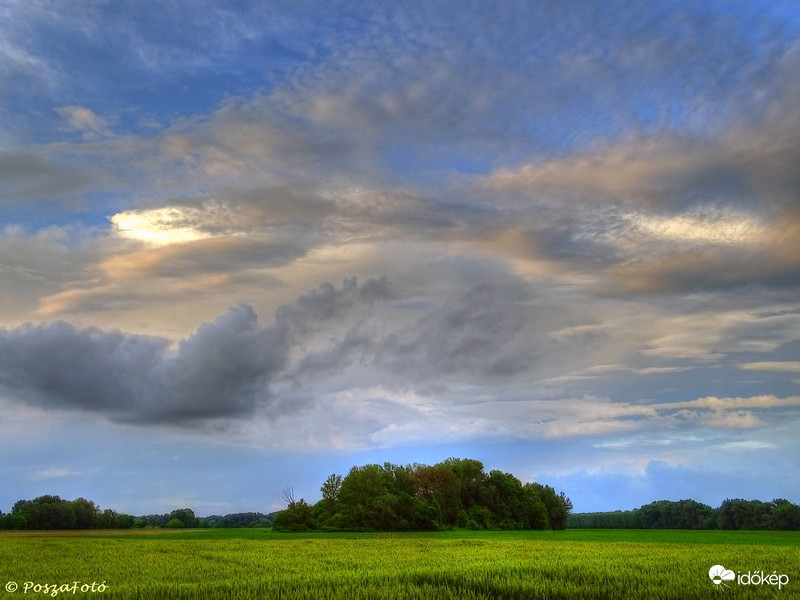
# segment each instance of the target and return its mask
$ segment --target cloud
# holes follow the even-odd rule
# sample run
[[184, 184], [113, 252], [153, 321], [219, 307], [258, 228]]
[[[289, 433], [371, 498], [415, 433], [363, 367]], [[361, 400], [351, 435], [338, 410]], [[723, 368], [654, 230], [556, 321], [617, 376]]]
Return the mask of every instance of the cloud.
[[781, 373], [800, 373], [800, 361], [758, 361], [760, 362], [741, 363], [739, 366], [740, 369], [752, 371], [765, 371]]
[[83, 135], [85, 139], [98, 139], [110, 136], [112, 135], [108, 120], [85, 107], [72, 105], [74, 106], [64, 106], [55, 110], [66, 122], [71, 128]]
[[275, 402], [270, 390], [272, 381], [285, 374], [294, 346], [306, 344], [310, 334], [361, 306], [391, 298], [386, 279], [370, 279], [361, 284], [351, 277], [339, 288], [326, 284], [279, 309], [274, 324], [261, 327], [252, 306], [239, 305], [200, 327], [190, 336], [174, 344], [164, 338], [90, 328], [79, 329], [64, 321], [0, 330], [0, 385], [6, 393], [27, 404], [65, 410], [77, 410], [103, 415], [115, 421], [193, 426], [210, 420], [248, 417], [258, 412], [270, 417], [291, 407]]
[[29, 475], [29, 478], [34, 481], [39, 481], [72, 477], [82, 475], [86, 472], [83, 471], [70, 469], [62, 467], [48, 467], [50, 468], [40, 469], [33, 472]]
[[325, 220], [334, 210], [334, 204], [300, 187], [275, 186], [236, 189], [222, 188], [216, 190], [210, 195], [181, 203], [150, 208], [126, 210], [109, 217], [114, 233], [122, 237], [139, 241], [155, 246], [161, 246], [204, 238], [224, 236], [254, 237], [260, 235], [268, 235], [272, 238], [305, 236], [312, 244], [316, 237], [324, 238], [325, 233], [319, 231], [325, 224]]
[[[517, 215], [515, 227], [529, 234], [531, 257], [558, 261], [572, 269], [596, 268], [598, 290], [646, 293], [679, 293], [697, 289], [724, 290], [757, 283], [773, 288], [797, 287], [800, 268], [797, 229], [800, 222], [795, 203], [787, 197], [795, 176], [782, 166], [798, 152], [796, 140], [784, 135], [774, 136], [770, 126], [760, 124], [745, 131], [733, 130], [712, 140], [705, 138], [675, 139], [665, 135], [630, 139], [608, 145], [586, 155], [525, 163], [513, 169], [502, 168], [479, 180], [484, 189], [502, 199], [510, 215]], [[525, 216], [536, 213], [537, 219]]]
[[763, 395], [750, 397], [704, 397], [691, 400], [679, 400], [664, 402], [614, 402], [605, 398], [587, 397], [564, 400], [560, 409], [541, 401], [534, 401], [533, 405], [539, 408], [543, 423], [539, 433], [551, 438], [590, 437], [612, 439], [625, 435], [634, 435], [640, 432], [670, 432], [674, 434], [693, 430], [751, 430], [775, 426], [787, 411], [794, 414], [800, 406], [800, 397], [794, 396], [779, 398], [773, 395]]
[[0, 151], [0, 204], [21, 203], [31, 199], [46, 198], [64, 199], [72, 197], [87, 189], [94, 178], [82, 169], [57, 163], [40, 155], [24, 151]]
[[154, 277], [182, 279], [231, 271], [232, 267], [239, 270], [255, 267], [265, 268], [286, 263], [304, 254], [306, 249], [290, 239], [247, 238], [235, 236], [221, 236], [205, 239], [197, 239], [173, 243], [167, 246], [134, 251], [109, 257], [99, 264], [99, 270], [111, 280]]
[[488, 376], [511, 375], [528, 368], [533, 359], [528, 348], [520, 344], [518, 336], [528, 321], [528, 309], [525, 305], [526, 296], [523, 288], [482, 283], [468, 289], [463, 295], [446, 303], [422, 317], [418, 322], [389, 336], [378, 351], [378, 360], [397, 372], [411, 372], [446, 375], [457, 373], [479, 374]]
[[[344, 397], [335, 391], [341, 378], [356, 375], [369, 389], [386, 382], [379, 398], [364, 398], [366, 404], [350, 407], [364, 413], [363, 434], [350, 431], [351, 442], [384, 429], [382, 440], [391, 437], [386, 418], [403, 416], [397, 427], [423, 435], [415, 423], [426, 410], [427, 387], [444, 383], [443, 377], [454, 376], [474, 381], [480, 376], [505, 377], [522, 371], [530, 366], [517, 334], [526, 324], [523, 292], [490, 284], [482, 284], [439, 306], [406, 307], [384, 277], [361, 282], [348, 277], [339, 288], [326, 283], [277, 309], [274, 323], [261, 327], [251, 306], [240, 305], [198, 328], [192, 335], [174, 344], [165, 338], [91, 328], [79, 329], [64, 321], [0, 330], [0, 385], [7, 395], [32, 406], [94, 413], [118, 422], [194, 427], [217, 420], [234, 421], [258, 415], [269, 420], [292, 414], [296, 418], [311, 405], [322, 407], [329, 401], [340, 407]], [[405, 319], [385, 321], [389, 314], [405, 314]], [[408, 391], [400, 392], [396, 386], [405, 380]], [[315, 415], [304, 427], [314, 427]]]
[[[145, 425], [235, 430], [255, 445], [324, 451], [449, 440], [534, 439], [546, 444], [606, 444], [608, 452], [669, 446], [738, 443], [772, 432], [779, 416], [795, 419], [790, 362], [798, 334], [796, 290], [800, 284], [800, 218], [797, 212], [798, 51], [796, 25], [778, 14], [780, 6], [647, 6], [628, 3], [405, 3], [319, 11], [319, 6], [205, 3], [202, 10], [171, 0], [152, 12], [147, 4], [115, 8], [94, 2], [76, 10], [17, 1], [0, 25], [0, 74], [14, 78], [4, 96], [0, 161], [1, 220], [23, 223], [0, 236], [0, 367], [4, 394], [26, 404]], [[18, 327], [30, 317], [70, 321]], [[81, 220], [86, 227], [38, 227]], [[85, 213], [64, 203], [78, 198]], [[259, 325], [255, 313], [276, 318]]]
[[255, 314], [250, 307], [242, 305], [202, 326], [173, 350], [166, 339], [93, 329], [78, 329], [64, 322], [0, 331], [0, 382], [7, 393], [29, 404], [59, 409], [94, 412], [122, 422], [188, 425], [200, 420], [251, 414], [259, 404], [269, 401], [266, 385], [285, 360], [286, 350], [283, 331], [275, 327], [259, 328]]

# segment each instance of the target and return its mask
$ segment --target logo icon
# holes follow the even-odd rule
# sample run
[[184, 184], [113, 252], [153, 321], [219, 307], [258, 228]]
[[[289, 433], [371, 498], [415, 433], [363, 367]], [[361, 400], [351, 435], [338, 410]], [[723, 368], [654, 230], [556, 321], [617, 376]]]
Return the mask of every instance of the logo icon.
[[709, 570], [709, 577], [715, 586], [719, 586], [716, 589], [728, 588], [731, 587], [724, 582], [731, 581], [735, 579], [735, 575], [733, 571], [727, 569], [721, 565], [714, 565]]

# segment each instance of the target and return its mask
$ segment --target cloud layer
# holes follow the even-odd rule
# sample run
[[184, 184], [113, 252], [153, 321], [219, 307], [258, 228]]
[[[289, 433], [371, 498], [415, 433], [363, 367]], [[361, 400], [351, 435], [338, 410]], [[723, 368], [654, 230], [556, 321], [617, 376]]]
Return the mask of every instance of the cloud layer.
[[[795, 422], [800, 330], [800, 180], [798, 176], [800, 109], [800, 17], [793, 2], [713, 2], [505, 3], [457, 2], [349, 3], [345, 6], [205, 3], [202, 11], [183, 0], [122, 6], [91, 2], [78, 9], [8, 1], [0, 23], [0, 262], [0, 400], [8, 409], [0, 428], [48, 414], [99, 421], [141, 435], [198, 436], [292, 455], [302, 449], [350, 451], [463, 442], [491, 455], [490, 443], [550, 444], [563, 450], [559, 474], [591, 456], [592, 469], [620, 468], [641, 478], [648, 461], [705, 466], [714, 452], [735, 457], [798, 448], [780, 424]], [[40, 473], [88, 473], [86, 466], [38, 463], [29, 470]]]

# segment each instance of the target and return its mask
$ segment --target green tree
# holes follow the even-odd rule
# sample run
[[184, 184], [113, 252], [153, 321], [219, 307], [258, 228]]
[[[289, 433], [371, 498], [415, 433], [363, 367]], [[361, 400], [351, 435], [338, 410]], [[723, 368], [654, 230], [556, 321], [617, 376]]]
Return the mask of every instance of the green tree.
[[71, 502], [75, 517], [75, 528], [80, 529], [90, 529], [98, 526], [98, 518], [100, 511], [99, 507], [93, 502], [83, 498], [79, 498]]
[[330, 474], [323, 483], [320, 489], [322, 496], [322, 501], [324, 501], [332, 514], [339, 499], [339, 495], [341, 491], [342, 483], [342, 476], [337, 474]]
[[473, 459], [448, 458], [440, 464], [446, 465], [454, 474], [458, 482], [459, 486], [461, 508], [467, 510], [476, 505], [484, 505], [485, 501], [485, 481], [487, 476], [484, 470], [483, 462]]
[[58, 496], [44, 495], [29, 501], [18, 501], [12, 509], [12, 514], [19, 514], [24, 516], [26, 529], [71, 529], [75, 527], [76, 517], [74, 509], [71, 503], [62, 499]]
[[375, 503], [388, 492], [387, 479], [381, 467], [376, 464], [371, 464], [361, 467], [352, 467], [347, 476], [343, 479], [339, 497], [343, 519], [343, 524], [348, 527], [375, 528], [374, 520], [384, 520], [387, 516], [375, 510]]
[[411, 478], [414, 488], [414, 494], [419, 498], [432, 506], [435, 504], [440, 515], [440, 523], [450, 526], [457, 525], [458, 516], [463, 510], [461, 500], [461, 487], [460, 482], [451, 468], [447, 464], [440, 463], [434, 466], [416, 465], [413, 469]]
[[541, 500], [547, 509], [549, 524], [550, 528], [558, 530], [563, 529], [567, 526], [567, 518], [572, 509], [572, 503], [563, 493], [557, 494], [551, 486], [534, 483], [530, 484], [537, 491]]
[[800, 529], [800, 506], [796, 505], [785, 499], [775, 499], [772, 503], [772, 508], [769, 521], [769, 525], [771, 529], [784, 530], [796, 530]]
[[273, 519], [273, 528], [280, 531], [289, 531], [294, 532], [311, 530], [316, 528], [316, 525], [313, 508], [302, 498], [298, 501], [294, 501], [290, 502], [286, 509], [277, 513]]
[[491, 513], [492, 526], [504, 529], [522, 529], [523, 515], [523, 492], [521, 482], [513, 475], [496, 470], [490, 472], [486, 484], [486, 506]]
[[169, 522], [175, 519], [181, 522], [181, 526], [186, 528], [195, 527], [198, 525], [198, 521], [193, 510], [189, 508], [175, 509], [170, 513], [167, 526], [170, 527]]

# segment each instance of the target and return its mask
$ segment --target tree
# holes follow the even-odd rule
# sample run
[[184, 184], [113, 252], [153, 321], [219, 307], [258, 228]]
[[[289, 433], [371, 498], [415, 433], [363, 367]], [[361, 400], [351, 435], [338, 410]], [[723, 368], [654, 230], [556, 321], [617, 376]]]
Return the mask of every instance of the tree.
[[100, 511], [99, 507], [95, 503], [83, 498], [78, 498], [72, 502], [73, 510], [75, 514], [75, 528], [80, 529], [90, 529], [98, 526], [98, 518]]
[[174, 510], [170, 513], [168, 522], [167, 523], [167, 527], [173, 527], [176, 525], [170, 525], [171, 522], [176, 519], [181, 523], [180, 527], [197, 527], [198, 521], [192, 509], [188, 508], [183, 508]]
[[564, 529], [567, 525], [567, 519], [569, 514], [572, 509], [572, 502], [563, 493], [557, 494], [551, 486], [543, 485], [536, 483], [530, 484], [538, 493], [540, 498], [547, 510], [550, 529]]
[[442, 524], [453, 526], [457, 524], [458, 516], [462, 510], [460, 482], [451, 468], [443, 462], [433, 466], [416, 465], [413, 470], [412, 479], [416, 496], [431, 505], [436, 504], [441, 515], [440, 520]]
[[367, 528], [375, 528], [375, 520], [384, 520], [386, 515], [379, 514], [374, 510], [376, 502], [388, 492], [387, 479], [384, 475], [383, 469], [377, 464], [371, 464], [361, 467], [352, 467], [348, 474], [343, 480], [339, 495], [343, 524], [348, 527]]
[[322, 495], [322, 500], [332, 507], [334, 507], [338, 501], [342, 485], [342, 476], [337, 474], [330, 474], [320, 488]]
[[484, 471], [484, 466], [482, 462], [474, 459], [460, 459], [451, 457], [445, 460], [442, 464], [451, 469], [459, 483], [461, 507], [468, 511], [473, 505], [482, 505], [484, 502], [486, 473]]
[[492, 525], [503, 529], [519, 529], [523, 527], [523, 491], [521, 482], [513, 475], [496, 470], [490, 472], [486, 485], [487, 507], [491, 513]]
[[302, 498], [298, 501], [292, 501], [285, 510], [278, 512], [274, 517], [273, 522], [273, 526], [276, 530], [283, 531], [304, 531], [316, 529], [316, 525], [312, 507]]
[[19, 514], [25, 517], [25, 529], [73, 529], [77, 523], [74, 508], [70, 502], [63, 500], [58, 496], [44, 495], [29, 501], [18, 501], [12, 509], [12, 514]]
[[433, 466], [416, 464], [404, 466], [387, 463], [352, 467], [344, 478], [335, 474], [329, 475], [320, 488], [323, 498], [312, 507], [303, 500], [296, 500], [292, 487], [283, 488], [283, 495], [288, 507], [274, 516], [273, 526], [277, 529], [295, 531], [319, 528], [333, 529], [388, 530], [427, 530], [455, 526], [474, 529], [563, 528], [572, 505], [568, 498], [549, 487], [536, 484], [523, 484], [515, 476], [500, 471], [484, 472], [482, 463], [476, 460], [450, 458]]
[[282, 489], [282, 497], [285, 502], [290, 505], [295, 503], [295, 499], [293, 487], [288, 486]]

